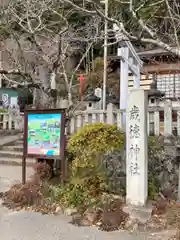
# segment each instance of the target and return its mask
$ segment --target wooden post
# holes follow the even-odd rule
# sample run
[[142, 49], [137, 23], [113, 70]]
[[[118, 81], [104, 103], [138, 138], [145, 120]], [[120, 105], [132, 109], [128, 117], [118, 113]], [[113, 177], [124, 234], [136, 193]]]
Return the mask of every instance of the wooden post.
[[77, 129], [81, 127], [82, 125], [82, 115], [80, 113], [77, 117], [77, 126], [76, 124], [77, 128]]
[[73, 116], [70, 121], [70, 132], [72, 135], [75, 131], [75, 118]]
[[11, 113], [9, 113], [8, 118], [8, 129], [11, 130], [12, 128], [12, 117]]
[[3, 129], [7, 129], [8, 115], [7, 113], [3, 113], [2, 115], [3, 121]]
[[27, 113], [25, 111], [24, 116], [24, 129], [23, 142], [24, 144], [23, 149], [22, 164], [22, 183], [25, 184], [26, 182], [26, 162], [27, 146], [27, 121], [28, 121], [27, 117]]
[[85, 124], [88, 124], [89, 122], [89, 116], [88, 112], [85, 111], [84, 120]]
[[99, 121], [102, 123], [104, 123], [104, 112], [101, 112], [99, 116]]
[[154, 131], [155, 135], [159, 136], [160, 132], [160, 120], [159, 111], [155, 111], [154, 114]]
[[111, 103], [110, 102], [107, 106], [107, 124], [114, 124], [114, 120], [113, 109], [113, 104]]
[[177, 111], [177, 131], [179, 137], [180, 135], [180, 111]]
[[64, 149], [63, 153], [61, 153], [61, 160], [60, 158], [61, 164], [61, 170], [60, 174], [61, 178], [61, 182], [64, 183], [66, 174], [66, 169], [67, 167], [65, 161], [66, 161], [65, 156], [66, 141], [66, 135], [64, 135], [63, 148], [61, 149]]
[[118, 111], [117, 114], [117, 127], [120, 129], [122, 129], [123, 125], [123, 112], [122, 111]]
[[96, 123], [97, 118], [95, 117], [97, 116], [96, 113], [93, 113], [92, 116], [92, 123]]
[[172, 102], [170, 100], [166, 100], [166, 102], [164, 104], [164, 136], [168, 136], [172, 135]]

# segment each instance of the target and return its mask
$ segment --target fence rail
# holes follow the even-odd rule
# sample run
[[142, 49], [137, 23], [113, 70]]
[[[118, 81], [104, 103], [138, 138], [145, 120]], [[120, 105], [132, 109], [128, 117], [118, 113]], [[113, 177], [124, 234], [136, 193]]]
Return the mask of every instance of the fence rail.
[[[149, 135], [159, 135], [161, 134], [166, 135], [170, 135], [175, 134], [180, 136], [180, 107], [173, 107], [170, 101], [165, 102], [163, 107], [155, 106], [149, 106], [147, 110], [148, 112], [147, 116], [148, 132]], [[79, 128], [85, 125], [90, 123], [101, 122], [109, 124], [116, 124], [118, 128], [123, 129], [123, 111], [115, 108], [113, 104], [109, 104], [106, 111], [100, 110], [95, 110], [75, 111], [74, 115], [71, 119], [66, 129], [66, 134], [71, 134], [75, 132]], [[0, 129], [5, 129], [9, 130], [13, 129], [22, 130], [23, 128], [23, 112], [19, 115], [13, 115], [9, 113], [0, 113]]]
[[[180, 106], [178, 107], [172, 107], [172, 104], [168, 101], [164, 103], [164, 107], [154, 106], [149, 106], [147, 110], [148, 111], [147, 115], [148, 133], [150, 135], [172, 135], [172, 134], [180, 136]], [[114, 108], [112, 104], [109, 104], [106, 111], [100, 110], [77, 111], [75, 112], [75, 116], [71, 119], [70, 123], [66, 131], [71, 134], [73, 133], [79, 128], [83, 126], [88, 123], [103, 122], [109, 124], [116, 124], [119, 128], [123, 129], [123, 112], [125, 111], [119, 110]]]
[[118, 128], [122, 129], [123, 123], [123, 112], [125, 112], [114, 108], [112, 104], [109, 104], [106, 111], [100, 110], [77, 111], [76, 110], [75, 115], [72, 119], [71, 117], [70, 123], [66, 130], [66, 132], [70, 134], [74, 133], [77, 129], [85, 125], [86, 124], [100, 122], [110, 124], [115, 124], [119, 127]]

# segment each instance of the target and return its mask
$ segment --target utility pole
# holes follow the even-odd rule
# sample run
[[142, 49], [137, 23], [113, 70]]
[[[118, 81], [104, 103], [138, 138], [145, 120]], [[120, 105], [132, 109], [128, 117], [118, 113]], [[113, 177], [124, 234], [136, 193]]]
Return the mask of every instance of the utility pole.
[[104, 0], [100, 2], [105, 4], [105, 18], [104, 35], [104, 65], [103, 82], [103, 110], [106, 110], [106, 92], [107, 76], [107, 53], [108, 45], [107, 47], [108, 41], [108, 23], [107, 19], [108, 15], [108, 0]]

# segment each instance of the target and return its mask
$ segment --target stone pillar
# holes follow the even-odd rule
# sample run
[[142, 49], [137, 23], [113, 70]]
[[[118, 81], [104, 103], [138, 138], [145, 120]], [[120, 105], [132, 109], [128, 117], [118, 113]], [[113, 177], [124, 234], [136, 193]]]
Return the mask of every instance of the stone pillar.
[[128, 97], [128, 102], [126, 117], [126, 190], [127, 194], [126, 197], [127, 203], [138, 206], [143, 206], [146, 204], [148, 193], [148, 164], [147, 141], [147, 120], [148, 102], [146, 92], [142, 89], [135, 89], [130, 91]]
[[164, 104], [164, 136], [168, 136], [172, 135], [172, 102], [170, 100], [166, 100]]

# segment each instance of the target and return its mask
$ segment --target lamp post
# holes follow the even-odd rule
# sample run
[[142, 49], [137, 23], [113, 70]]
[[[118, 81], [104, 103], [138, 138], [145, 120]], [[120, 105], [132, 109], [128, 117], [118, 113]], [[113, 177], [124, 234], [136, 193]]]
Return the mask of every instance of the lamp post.
[[107, 50], [108, 46], [107, 48], [108, 40], [108, 22], [106, 18], [108, 17], [108, 0], [101, 0], [103, 1], [99, 1], [104, 4], [105, 4], [105, 17], [104, 34], [104, 65], [103, 82], [103, 110], [107, 109], [106, 108], [106, 91], [107, 75]]

